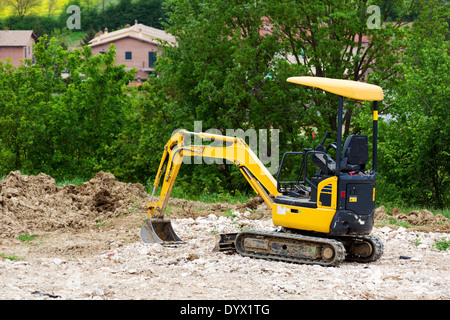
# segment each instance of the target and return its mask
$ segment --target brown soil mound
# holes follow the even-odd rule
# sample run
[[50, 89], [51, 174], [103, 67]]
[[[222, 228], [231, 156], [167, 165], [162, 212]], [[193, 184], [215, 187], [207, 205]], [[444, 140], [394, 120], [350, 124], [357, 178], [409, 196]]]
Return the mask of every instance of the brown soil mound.
[[0, 238], [16, 237], [21, 234], [31, 234], [41, 232], [47, 232], [65, 228], [77, 229], [95, 226], [106, 219], [118, 217], [129, 212], [131, 203], [140, 203], [147, 195], [142, 184], [129, 184], [116, 181], [114, 176], [109, 173], [99, 172], [94, 178], [80, 186], [73, 185], [57, 186], [54, 179], [44, 174], [33, 176], [22, 175], [19, 171], [13, 171], [4, 180], [0, 181]]
[[247, 209], [255, 210], [262, 204], [264, 204], [264, 202], [263, 198], [258, 195], [258, 196], [249, 199], [246, 204], [241, 204], [236, 207], [240, 210], [244, 210], [245, 211]]
[[386, 210], [383, 205], [375, 210], [375, 220], [379, 221], [388, 220], [392, 218], [399, 222], [405, 222], [412, 226], [412, 228], [422, 231], [443, 232], [450, 232], [450, 219], [448, 219], [441, 214], [435, 214], [425, 209], [421, 211], [411, 211], [407, 214], [404, 213], [397, 207], [392, 208], [387, 215]]

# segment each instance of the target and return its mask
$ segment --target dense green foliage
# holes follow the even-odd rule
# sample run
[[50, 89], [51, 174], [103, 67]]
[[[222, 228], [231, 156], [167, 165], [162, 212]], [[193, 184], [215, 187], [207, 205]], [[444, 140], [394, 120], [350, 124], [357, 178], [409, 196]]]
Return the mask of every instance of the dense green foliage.
[[[106, 55], [92, 56], [88, 47], [70, 52], [57, 47], [55, 41], [40, 41], [36, 48], [36, 63], [15, 68], [7, 63], [0, 64], [0, 175], [18, 169], [28, 173], [45, 172], [60, 180], [80, 176], [88, 178], [100, 169], [110, 171], [121, 180], [151, 184], [158, 167], [164, 144], [176, 129], [194, 130], [199, 120], [203, 130], [215, 129], [226, 135], [226, 129], [279, 129], [279, 153], [313, 146], [311, 132], [316, 132], [319, 142], [326, 131], [336, 132], [337, 96], [285, 82], [287, 76], [310, 75], [370, 82], [385, 88], [385, 100], [380, 106], [379, 180], [377, 190], [378, 201], [433, 207], [447, 207], [449, 199], [449, 75], [448, 16], [448, 6], [437, 0], [324, 1], [264, 0], [165, 0], [163, 27], [178, 38], [178, 47], [166, 47], [156, 66], [158, 75], [137, 88], [127, 88], [132, 73], [113, 65], [114, 47]], [[249, 185], [233, 165], [183, 165], [175, 188], [188, 195], [251, 192]], [[371, 134], [371, 104], [345, 99], [344, 138], [351, 133]], [[108, 13], [111, 30], [123, 24], [130, 0], [121, 0], [116, 8]], [[371, 3], [381, 6], [381, 22], [393, 21], [381, 28], [369, 28], [366, 22], [370, 15], [366, 9]], [[412, 28], [404, 27], [405, 18], [416, 18]], [[100, 17], [93, 15], [91, 20], [105, 27]], [[67, 78], [60, 77], [62, 70], [70, 71]], [[269, 151], [273, 136], [269, 135]]]
[[410, 205], [418, 205], [429, 204], [440, 208], [447, 207], [450, 202], [450, 86], [450, 47], [448, 41], [444, 41], [449, 28], [444, 19], [445, 15], [439, 14], [444, 8], [437, 6], [432, 2], [425, 2], [412, 30], [408, 35], [409, 45], [404, 54], [401, 69], [402, 76], [392, 89], [392, 93], [388, 95], [385, 104], [389, 106], [389, 113], [391, 117], [383, 128], [383, 135], [382, 150], [380, 162], [382, 167], [382, 186], [384, 199], [393, 202], [403, 202]]
[[449, 151], [450, 139], [450, 119], [449, 112], [450, 90], [448, 86], [450, 82], [450, 58], [448, 54], [448, 44], [437, 47], [427, 42], [414, 42], [410, 49], [415, 51], [404, 63], [405, 75], [396, 88], [396, 96], [388, 98], [387, 102], [392, 102], [391, 114], [393, 118], [383, 128], [383, 134], [384, 140], [381, 145], [382, 151], [380, 160], [382, 171], [383, 183], [378, 183], [383, 189], [385, 198], [394, 201], [401, 199], [408, 199], [404, 202], [414, 205], [430, 203], [441, 208], [448, 205], [450, 198], [450, 155]]
[[[127, 24], [133, 24], [135, 20], [146, 25], [158, 28], [162, 28], [162, 24], [166, 18], [162, 6], [163, 0], [120, 0], [115, 3], [110, 3], [103, 7], [101, 3], [95, 6], [92, 5], [93, 1], [75, 0], [70, 0], [67, 4], [66, 8], [71, 5], [77, 5], [81, 10], [81, 30], [84, 31], [94, 30], [95, 32], [102, 31], [105, 27], [112, 31], [123, 27]], [[24, 17], [20, 17], [13, 15], [6, 17], [0, 17], [0, 29], [7, 28], [13, 30], [33, 30], [39, 37], [45, 34], [51, 35], [57, 30], [62, 31], [67, 30], [66, 25], [67, 20], [73, 13], [67, 13], [64, 8], [59, 14], [51, 14], [42, 16], [38, 16], [33, 14], [28, 14]], [[81, 31], [75, 29], [72, 31]]]
[[[88, 177], [101, 168], [106, 159], [108, 148], [122, 131], [124, 124], [124, 110], [130, 100], [123, 88], [133, 76], [131, 72], [126, 72], [122, 66], [114, 66], [115, 51], [112, 46], [107, 54], [94, 56], [89, 47], [74, 51], [68, 51], [56, 46], [53, 39], [47, 44], [45, 37], [35, 47], [36, 64], [32, 64], [30, 60], [16, 68], [9, 63], [0, 62], [0, 144], [1, 148], [0, 159], [0, 172], [3, 174], [9, 171], [19, 169], [32, 174], [46, 172], [60, 179], [79, 176]], [[70, 70], [66, 77], [61, 76]]]

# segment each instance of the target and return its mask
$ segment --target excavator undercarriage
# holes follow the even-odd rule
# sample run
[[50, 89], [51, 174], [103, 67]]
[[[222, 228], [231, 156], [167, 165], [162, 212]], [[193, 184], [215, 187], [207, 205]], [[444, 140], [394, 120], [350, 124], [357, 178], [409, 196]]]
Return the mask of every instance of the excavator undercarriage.
[[[383, 253], [383, 245], [379, 239], [370, 235], [374, 221], [376, 173], [377, 132], [377, 101], [382, 100], [382, 90], [377, 86], [352, 81], [310, 77], [294, 77], [287, 80], [289, 82], [316, 87], [339, 95], [337, 141], [325, 149], [324, 143], [328, 136], [328, 131], [318, 148], [306, 149], [301, 152], [288, 152], [284, 154], [276, 180], [242, 138], [181, 130], [175, 133], [166, 144], [155, 181], [151, 199], [147, 205], [149, 217], [145, 222], [141, 230], [141, 237], [144, 242], [168, 244], [184, 244], [173, 229], [170, 219], [164, 218], [164, 212], [177, 175], [184, 157], [200, 156], [210, 158], [223, 159], [235, 164], [256, 193], [260, 196], [272, 211], [272, 222], [278, 228], [274, 231], [251, 230], [217, 235], [214, 251], [221, 252], [235, 252], [248, 257], [297, 263], [336, 266], [344, 261], [371, 262], [380, 258]], [[343, 96], [355, 99], [374, 101], [373, 121], [372, 172], [366, 169], [368, 157], [368, 145], [366, 136], [350, 135], [341, 148]], [[284, 181], [280, 178], [285, 158], [290, 155], [301, 156], [297, 178], [292, 181]], [[214, 145], [191, 145], [187, 143], [189, 136], [197, 136], [203, 140], [219, 142]], [[307, 169], [309, 161], [319, 168], [314, 177], [307, 177]], [[162, 178], [163, 182], [158, 202], [152, 202], [155, 191]], [[336, 162], [327, 154], [330, 146], [336, 150]]]
[[369, 262], [377, 260], [383, 254], [383, 245], [378, 238], [371, 236], [347, 237], [326, 237], [323, 235], [308, 235], [300, 234], [296, 231], [275, 231], [271, 232], [251, 230], [237, 233], [220, 234], [216, 238], [216, 245], [213, 251], [218, 252], [237, 251], [240, 255], [256, 258], [267, 259], [306, 264], [317, 264], [327, 266], [335, 266], [344, 261]]

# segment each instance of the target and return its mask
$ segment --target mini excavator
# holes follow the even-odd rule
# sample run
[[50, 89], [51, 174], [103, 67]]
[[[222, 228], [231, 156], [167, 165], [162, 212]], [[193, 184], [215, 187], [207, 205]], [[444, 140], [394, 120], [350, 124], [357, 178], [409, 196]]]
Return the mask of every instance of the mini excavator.
[[[370, 235], [374, 222], [376, 175], [377, 175], [377, 137], [378, 101], [383, 100], [383, 91], [379, 86], [348, 80], [301, 76], [288, 78], [287, 82], [317, 88], [338, 95], [338, 104], [336, 141], [325, 147], [328, 131], [318, 146], [283, 154], [276, 180], [242, 138], [182, 130], [177, 131], [166, 144], [155, 180], [150, 202], [146, 205], [149, 217], [141, 228], [141, 238], [146, 243], [184, 243], [173, 229], [170, 219], [163, 217], [170, 195], [184, 156], [196, 156], [225, 159], [235, 164], [256, 193], [260, 195], [264, 201], [272, 211], [272, 222], [277, 228], [273, 231], [249, 230], [218, 235], [214, 251], [234, 251], [244, 256], [297, 263], [316, 264], [327, 266], [335, 266], [346, 260], [366, 263], [377, 260], [383, 253], [383, 245], [379, 239]], [[367, 135], [350, 135], [342, 145], [343, 97], [359, 100], [373, 101], [372, 170], [367, 169], [369, 149]], [[281, 175], [289, 163], [296, 163], [295, 175], [286, 180]], [[196, 136], [205, 141], [216, 141], [215, 145], [188, 145], [191, 136]], [[158, 202], [151, 202], [162, 177], [163, 181]], [[308, 167], [312, 165], [317, 171], [312, 177], [307, 177]], [[335, 153], [335, 160], [329, 155]], [[296, 157], [294, 161], [287, 160]]]

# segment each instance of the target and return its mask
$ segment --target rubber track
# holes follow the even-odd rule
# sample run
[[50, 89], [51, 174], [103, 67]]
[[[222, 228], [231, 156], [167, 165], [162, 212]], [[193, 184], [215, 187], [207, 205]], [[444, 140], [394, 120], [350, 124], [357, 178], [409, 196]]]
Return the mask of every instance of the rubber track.
[[[343, 243], [334, 239], [324, 238], [279, 232], [253, 231], [243, 231], [237, 235], [235, 242], [236, 250], [241, 255], [255, 258], [276, 260], [304, 264], [316, 264], [326, 266], [334, 266], [338, 265], [345, 260], [345, 249]], [[300, 258], [296, 256], [284, 255], [279, 255], [268, 252], [266, 253], [244, 250], [243, 242], [246, 237], [251, 237], [254, 239], [273, 239], [276, 243], [276, 240], [289, 240], [307, 243], [314, 243], [320, 245], [330, 245], [334, 250], [334, 254], [333, 258], [329, 260], [321, 259]]]

